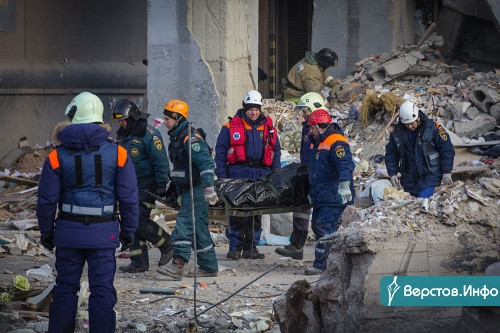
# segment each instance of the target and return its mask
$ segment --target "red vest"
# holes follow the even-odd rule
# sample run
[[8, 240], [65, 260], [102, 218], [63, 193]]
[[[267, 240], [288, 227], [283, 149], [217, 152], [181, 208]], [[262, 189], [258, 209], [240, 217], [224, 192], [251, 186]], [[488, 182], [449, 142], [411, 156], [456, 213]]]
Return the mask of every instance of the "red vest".
[[[229, 121], [229, 132], [230, 146], [227, 155], [227, 164], [243, 163], [247, 162], [246, 147], [246, 133], [247, 127], [241, 118], [236, 116]], [[267, 121], [264, 125], [263, 135], [264, 145], [264, 153], [262, 163], [267, 166], [271, 166], [274, 158], [274, 149], [277, 138], [277, 129], [272, 126], [272, 120], [270, 117], [266, 117]]]

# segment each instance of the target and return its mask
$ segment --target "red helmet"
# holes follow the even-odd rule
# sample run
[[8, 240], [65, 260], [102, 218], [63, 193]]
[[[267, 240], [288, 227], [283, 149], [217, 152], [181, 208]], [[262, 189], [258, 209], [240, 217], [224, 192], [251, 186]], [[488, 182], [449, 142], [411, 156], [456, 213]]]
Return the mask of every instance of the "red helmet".
[[313, 111], [308, 118], [308, 125], [326, 124], [330, 124], [332, 121], [332, 119], [329, 113], [324, 109], [320, 109]]

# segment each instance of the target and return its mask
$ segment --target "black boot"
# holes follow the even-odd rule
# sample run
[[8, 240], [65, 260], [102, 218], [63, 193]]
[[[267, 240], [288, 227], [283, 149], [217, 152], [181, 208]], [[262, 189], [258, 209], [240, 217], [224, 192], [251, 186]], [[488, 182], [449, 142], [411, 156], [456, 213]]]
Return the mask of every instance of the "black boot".
[[166, 264], [172, 260], [173, 254], [173, 250], [171, 246], [170, 245], [170, 241], [169, 244], [161, 247], [159, 249], [161, 253], [161, 256], [158, 262], [158, 266], [162, 266]]
[[253, 249], [247, 250], [243, 250], [241, 257], [245, 259], [264, 259], [265, 257], [265, 255], [258, 252], [258, 251], [256, 247], [251, 248]]
[[[147, 271], [149, 268], [149, 262], [147, 248], [147, 244], [143, 241], [138, 242], [139, 244], [134, 243], [130, 248], [131, 258], [131, 263], [126, 266], [120, 266], [119, 269], [120, 271], [130, 273], [138, 273]], [[135, 248], [138, 244], [139, 248]]]
[[286, 257], [290, 257], [297, 260], [303, 260], [303, 247], [308, 235], [308, 231], [303, 231], [299, 230], [294, 226], [292, 234], [290, 238], [290, 245], [286, 245], [284, 248], [276, 248], [275, 251], [278, 254]]
[[284, 248], [277, 248], [276, 247], [275, 252], [281, 256], [290, 257], [297, 260], [302, 260], [303, 258], [303, 249], [299, 249], [294, 246], [294, 245], [291, 244], [289, 245], [284, 246]]

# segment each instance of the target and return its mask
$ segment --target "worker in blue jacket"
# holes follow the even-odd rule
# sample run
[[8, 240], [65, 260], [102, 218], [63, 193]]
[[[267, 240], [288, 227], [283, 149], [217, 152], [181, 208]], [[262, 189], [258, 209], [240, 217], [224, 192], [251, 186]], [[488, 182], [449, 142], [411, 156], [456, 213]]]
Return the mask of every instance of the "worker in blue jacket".
[[117, 131], [117, 142], [127, 150], [134, 165], [137, 179], [139, 203], [139, 220], [134, 242], [130, 247], [131, 263], [126, 266], [120, 266], [119, 269], [124, 272], [134, 273], [147, 271], [149, 267], [148, 246], [147, 241], [159, 249], [161, 254], [158, 266], [166, 265], [172, 258], [173, 252], [170, 240], [170, 235], [158, 224], [150, 218], [151, 211], [155, 206], [155, 198], [147, 192], [153, 193], [160, 197], [165, 197], [167, 192], [168, 174], [170, 170], [168, 158], [162, 137], [159, 131], [147, 123], [148, 114], [139, 110], [136, 104], [126, 99], [122, 99], [113, 106], [112, 119], [119, 121], [120, 127]]
[[[208, 145], [205, 140], [205, 132], [200, 128], [191, 128], [191, 133], [188, 132], [188, 104], [181, 100], [171, 100], [166, 103], [163, 111], [165, 124], [169, 131], [170, 141], [168, 152], [173, 168], [169, 175], [170, 179], [181, 198], [180, 208], [176, 220], [176, 226], [171, 237], [174, 254], [171, 262], [158, 268], [158, 272], [168, 276], [177, 281], [182, 280], [184, 265], [189, 262], [192, 249], [196, 246], [196, 254], [199, 267], [196, 272], [197, 277], [215, 277], [218, 273], [218, 265], [215, 251], [208, 227], [208, 217], [209, 205], [214, 205], [218, 200], [214, 187], [214, 169], [215, 165]], [[194, 276], [193, 270], [186, 275], [190, 277]], [[196, 236], [196, 244], [193, 243], [193, 232]], [[193, 229], [193, 212], [195, 221], [195, 231]], [[193, 198], [191, 198], [191, 181], [193, 186], [192, 190]], [[191, 154], [191, 169], [188, 161]]]
[[[216, 174], [218, 178], [242, 178], [254, 180], [268, 176], [272, 171], [281, 167], [280, 162], [281, 150], [277, 130], [273, 126], [271, 118], [264, 116], [261, 111], [262, 103], [262, 96], [257, 90], [251, 90], [246, 93], [242, 104], [243, 108], [239, 109], [234, 117], [222, 127], [216, 142], [215, 152]], [[239, 217], [232, 215], [229, 219], [229, 226], [226, 230], [226, 235], [230, 242], [227, 258], [237, 260], [241, 257], [255, 259], [263, 259], [265, 255], [258, 252], [257, 247], [262, 232], [261, 225], [261, 216]]]
[[[307, 239], [309, 228], [309, 221], [311, 214], [311, 209], [309, 208], [300, 211], [293, 211], [293, 230], [290, 239], [290, 244], [285, 246], [282, 248], [276, 248], [275, 252], [283, 256], [290, 257], [299, 260], [303, 259], [303, 248]], [[325, 102], [322, 96], [315, 92], [310, 92], [303, 95], [299, 100], [294, 110], [301, 112], [300, 116], [305, 120], [302, 123], [302, 131], [300, 155], [300, 163], [309, 165], [310, 148], [311, 142], [309, 138], [309, 126], [307, 122], [309, 115], [314, 111], [318, 109], [325, 109]]]
[[[317, 240], [336, 231], [338, 221], [346, 206], [352, 204], [354, 196], [353, 179], [352, 175], [355, 167], [349, 145], [340, 128], [336, 123], [332, 123], [332, 119], [329, 113], [322, 108], [311, 113], [308, 119], [310, 132], [311, 146], [309, 165], [310, 196], [313, 208], [312, 219], [312, 228]], [[315, 259], [311, 268], [306, 268], [305, 274], [310, 275], [321, 274], [326, 268], [326, 260], [331, 246], [326, 243], [320, 243], [315, 246]]]
[[[442, 126], [430, 119], [410, 101], [406, 101], [401, 105], [398, 123], [391, 132], [388, 144], [386, 145], [385, 162], [392, 185], [398, 189], [402, 188], [415, 197], [429, 197], [433, 195], [435, 187], [442, 183], [447, 185], [452, 184], [451, 174], [455, 153], [454, 148], [446, 131]], [[401, 181], [397, 178], [398, 171], [401, 175]]]
[[[114, 332], [116, 323], [115, 313], [113, 308], [117, 301], [116, 292], [113, 283], [116, 267], [115, 251], [120, 241], [126, 246], [130, 245], [133, 241], [138, 219], [138, 207], [137, 184], [133, 165], [125, 149], [108, 141], [109, 125], [103, 124], [103, 104], [97, 96], [87, 92], [83, 92], [75, 97], [67, 107], [72, 122], [65, 127], [61, 127], [57, 135], [60, 145], [50, 153], [44, 164], [38, 189], [38, 198], [36, 210], [41, 236], [41, 244], [50, 251], [55, 247], [57, 277], [49, 312], [49, 332], [73, 332], [75, 328], [80, 280], [86, 262], [88, 266], [88, 277], [90, 290], [89, 305], [89, 324], [90, 332]], [[117, 203], [119, 203], [120, 218], [118, 218]]]

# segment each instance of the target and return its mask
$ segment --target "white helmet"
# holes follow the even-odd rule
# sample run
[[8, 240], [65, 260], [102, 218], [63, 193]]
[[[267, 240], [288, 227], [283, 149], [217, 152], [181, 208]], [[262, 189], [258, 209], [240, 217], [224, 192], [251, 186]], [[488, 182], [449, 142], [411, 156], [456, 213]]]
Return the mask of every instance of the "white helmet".
[[400, 107], [400, 112], [399, 116], [402, 123], [404, 124], [408, 124], [413, 122], [416, 121], [419, 115], [419, 110], [414, 103], [409, 101], [405, 101]]
[[262, 106], [262, 96], [258, 91], [254, 90], [251, 90], [246, 93], [246, 94], [243, 101], [243, 104], [256, 104]]
[[82, 92], [74, 98], [69, 104], [66, 109], [66, 115], [71, 115], [73, 112], [72, 122], [73, 124], [90, 123], [103, 123], [103, 104], [101, 100], [95, 95], [91, 93], [87, 92]]

